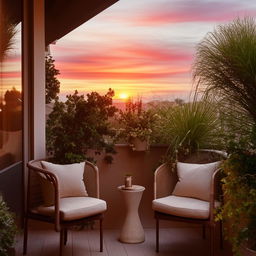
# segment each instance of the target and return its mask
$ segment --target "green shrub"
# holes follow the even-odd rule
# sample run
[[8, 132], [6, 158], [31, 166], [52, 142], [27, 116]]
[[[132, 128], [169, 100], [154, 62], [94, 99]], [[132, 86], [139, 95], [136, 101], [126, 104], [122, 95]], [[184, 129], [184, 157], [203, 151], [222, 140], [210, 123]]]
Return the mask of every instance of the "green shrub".
[[133, 138], [137, 138], [141, 140], [152, 140], [152, 136], [156, 131], [156, 125], [159, 120], [159, 116], [151, 109], [146, 110], [142, 108], [142, 101], [140, 100], [133, 102], [130, 100], [126, 103], [126, 107], [125, 111], [120, 110], [117, 119], [120, 126], [119, 132], [121, 138], [124, 138], [128, 143]]
[[117, 109], [112, 104], [112, 98], [115, 92], [110, 89], [106, 95], [102, 96], [95, 92], [87, 94], [87, 99], [85, 99], [84, 95], [78, 95], [77, 91], [72, 95], [68, 95], [66, 102], [62, 102], [57, 99], [47, 121], [47, 146], [48, 152], [52, 152], [53, 156], [52, 161], [61, 164], [65, 164], [84, 161], [87, 157], [86, 154], [89, 149], [93, 149], [100, 153], [103, 149], [107, 153], [114, 153], [114, 149], [112, 143], [107, 141], [107, 138], [113, 138], [115, 134], [109, 123], [109, 118], [113, 117]]
[[0, 196], [0, 256], [8, 256], [8, 249], [13, 247], [17, 230], [14, 220], [14, 216], [9, 210], [6, 204], [2, 199]]
[[226, 239], [231, 242], [233, 251], [236, 256], [240, 255], [240, 244], [245, 243], [250, 249], [256, 250], [256, 183], [256, 147], [251, 145], [246, 145], [244, 141], [240, 143], [231, 143], [229, 151], [232, 152], [227, 160], [223, 163], [223, 171], [225, 176], [223, 179], [223, 187], [225, 199], [223, 206], [217, 216], [217, 220], [222, 220], [227, 223], [225, 231]]
[[55, 68], [55, 64], [54, 63], [55, 61], [51, 55], [47, 55], [45, 58], [45, 71], [46, 75], [45, 82], [46, 103], [47, 104], [48, 104], [54, 100], [57, 99], [58, 96], [57, 96], [60, 91], [60, 83], [58, 79], [57, 80], [57, 75], [61, 74], [60, 73], [59, 70]]

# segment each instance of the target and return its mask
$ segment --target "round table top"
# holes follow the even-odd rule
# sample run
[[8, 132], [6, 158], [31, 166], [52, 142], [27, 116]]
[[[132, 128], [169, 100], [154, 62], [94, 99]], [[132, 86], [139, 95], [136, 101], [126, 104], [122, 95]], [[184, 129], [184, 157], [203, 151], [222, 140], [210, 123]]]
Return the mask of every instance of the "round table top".
[[132, 185], [132, 187], [126, 188], [123, 184], [122, 186], [118, 186], [118, 190], [126, 192], [137, 192], [144, 191], [145, 189], [145, 187], [138, 185]]

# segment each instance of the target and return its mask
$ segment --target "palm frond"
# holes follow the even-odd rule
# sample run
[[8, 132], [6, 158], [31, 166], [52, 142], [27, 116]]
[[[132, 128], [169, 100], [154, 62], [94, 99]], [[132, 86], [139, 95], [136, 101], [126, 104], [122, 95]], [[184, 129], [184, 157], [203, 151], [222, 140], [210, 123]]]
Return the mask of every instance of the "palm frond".
[[6, 56], [8, 52], [12, 49], [14, 41], [13, 42], [14, 35], [15, 35], [17, 31], [16, 28], [16, 24], [12, 22], [10, 18], [8, 17], [8, 13], [6, 12], [1, 12], [0, 21], [0, 62], [2, 62]]

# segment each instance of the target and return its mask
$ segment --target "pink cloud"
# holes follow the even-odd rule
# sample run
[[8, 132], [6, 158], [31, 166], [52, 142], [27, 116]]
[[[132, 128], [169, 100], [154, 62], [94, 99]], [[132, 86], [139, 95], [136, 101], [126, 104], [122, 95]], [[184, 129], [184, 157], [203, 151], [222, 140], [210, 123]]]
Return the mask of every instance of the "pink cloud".
[[[128, 60], [132, 60], [136, 61], [144, 59], [144, 60], [165, 61], [191, 61], [193, 56], [192, 52], [185, 49], [182, 43], [177, 47], [169, 47], [166, 45], [151, 46], [153, 45], [140, 44], [136, 42], [128, 44], [119, 47], [114, 44], [108, 52], [103, 47], [102, 50], [94, 51], [84, 51], [80, 49], [75, 57], [73, 56], [66, 56], [62, 55], [57, 57], [56, 59], [58, 62], [79, 63], [94, 63], [98, 64], [103, 63], [111, 63], [124, 62]], [[68, 49], [63, 48], [58, 51], [67, 51]]]
[[70, 72], [66, 71], [64, 76], [62, 76], [62, 78], [69, 79], [74, 79], [78, 80], [87, 79], [87, 80], [114, 79], [123, 80], [121, 79], [128, 80], [133, 80], [156, 79], [174, 76], [183, 74], [188, 73], [183, 71], [171, 72], [158, 72], [154, 73], [146, 72], [86, 72], [88, 71], [78, 72], [74, 71]]
[[12, 55], [14, 56], [11, 55], [9, 56], [8, 56], [6, 60], [5, 59], [4, 63], [18, 63], [18, 65], [20, 61], [21, 63], [21, 56], [19, 55]]
[[1, 75], [3, 79], [8, 78], [21, 78], [21, 72], [11, 71], [7, 71], [5, 72], [1, 72]]
[[[139, 44], [135, 46], [129, 44], [118, 48], [114, 46], [112, 52], [104, 51], [82, 53], [74, 58], [73, 56], [61, 56], [56, 59], [56, 68], [60, 70], [61, 74], [60, 77], [67, 79], [151, 79], [155, 78], [175, 76], [188, 73], [188, 67], [192, 60], [192, 54], [189, 50], [170, 47], [166, 47], [165, 45], [155, 46]], [[173, 63], [175, 63], [175, 67], [174, 69]]]
[[223, 22], [228, 21], [233, 19], [239, 15], [247, 15], [256, 16], [256, 10], [249, 7], [247, 8], [244, 7], [241, 2], [224, 2], [213, 1], [209, 2], [204, 0], [188, 0], [184, 1], [180, 0], [181, 1], [163, 1], [153, 5], [145, 6], [144, 10], [134, 11], [134, 13], [124, 14], [115, 13], [115, 15], [102, 17], [103, 19], [115, 21], [128, 23], [139, 26], [155, 26], [173, 23], [188, 22]]
[[137, 44], [136, 46], [130, 47], [125, 48], [124, 51], [128, 55], [145, 57], [155, 61], [191, 61], [193, 56], [191, 52], [183, 48], [182, 43], [179, 47], [179, 49], [175, 48], [169, 48], [165, 45], [152, 47], [153, 46], [143, 45], [139, 45]]

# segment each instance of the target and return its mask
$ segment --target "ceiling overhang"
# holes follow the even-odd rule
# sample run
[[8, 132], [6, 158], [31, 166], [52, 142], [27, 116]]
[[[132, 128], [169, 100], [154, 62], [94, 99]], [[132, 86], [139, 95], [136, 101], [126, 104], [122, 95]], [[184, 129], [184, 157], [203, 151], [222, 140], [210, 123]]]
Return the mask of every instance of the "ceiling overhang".
[[[45, 0], [45, 40], [46, 46], [51, 43], [59, 39], [78, 27], [104, 10], [118, 1], [119, 0]], [[0, 8], [7, 12], [11, 19], [15, 23], [19, 23], [22, 18], [22, 0], [0, 0]]]
[[119, 0], [56, 0], [45, 0], [45, 35], [46, 45], [47, 45], [59, 39], [67, 34], [87, 21], [118, 1]]

